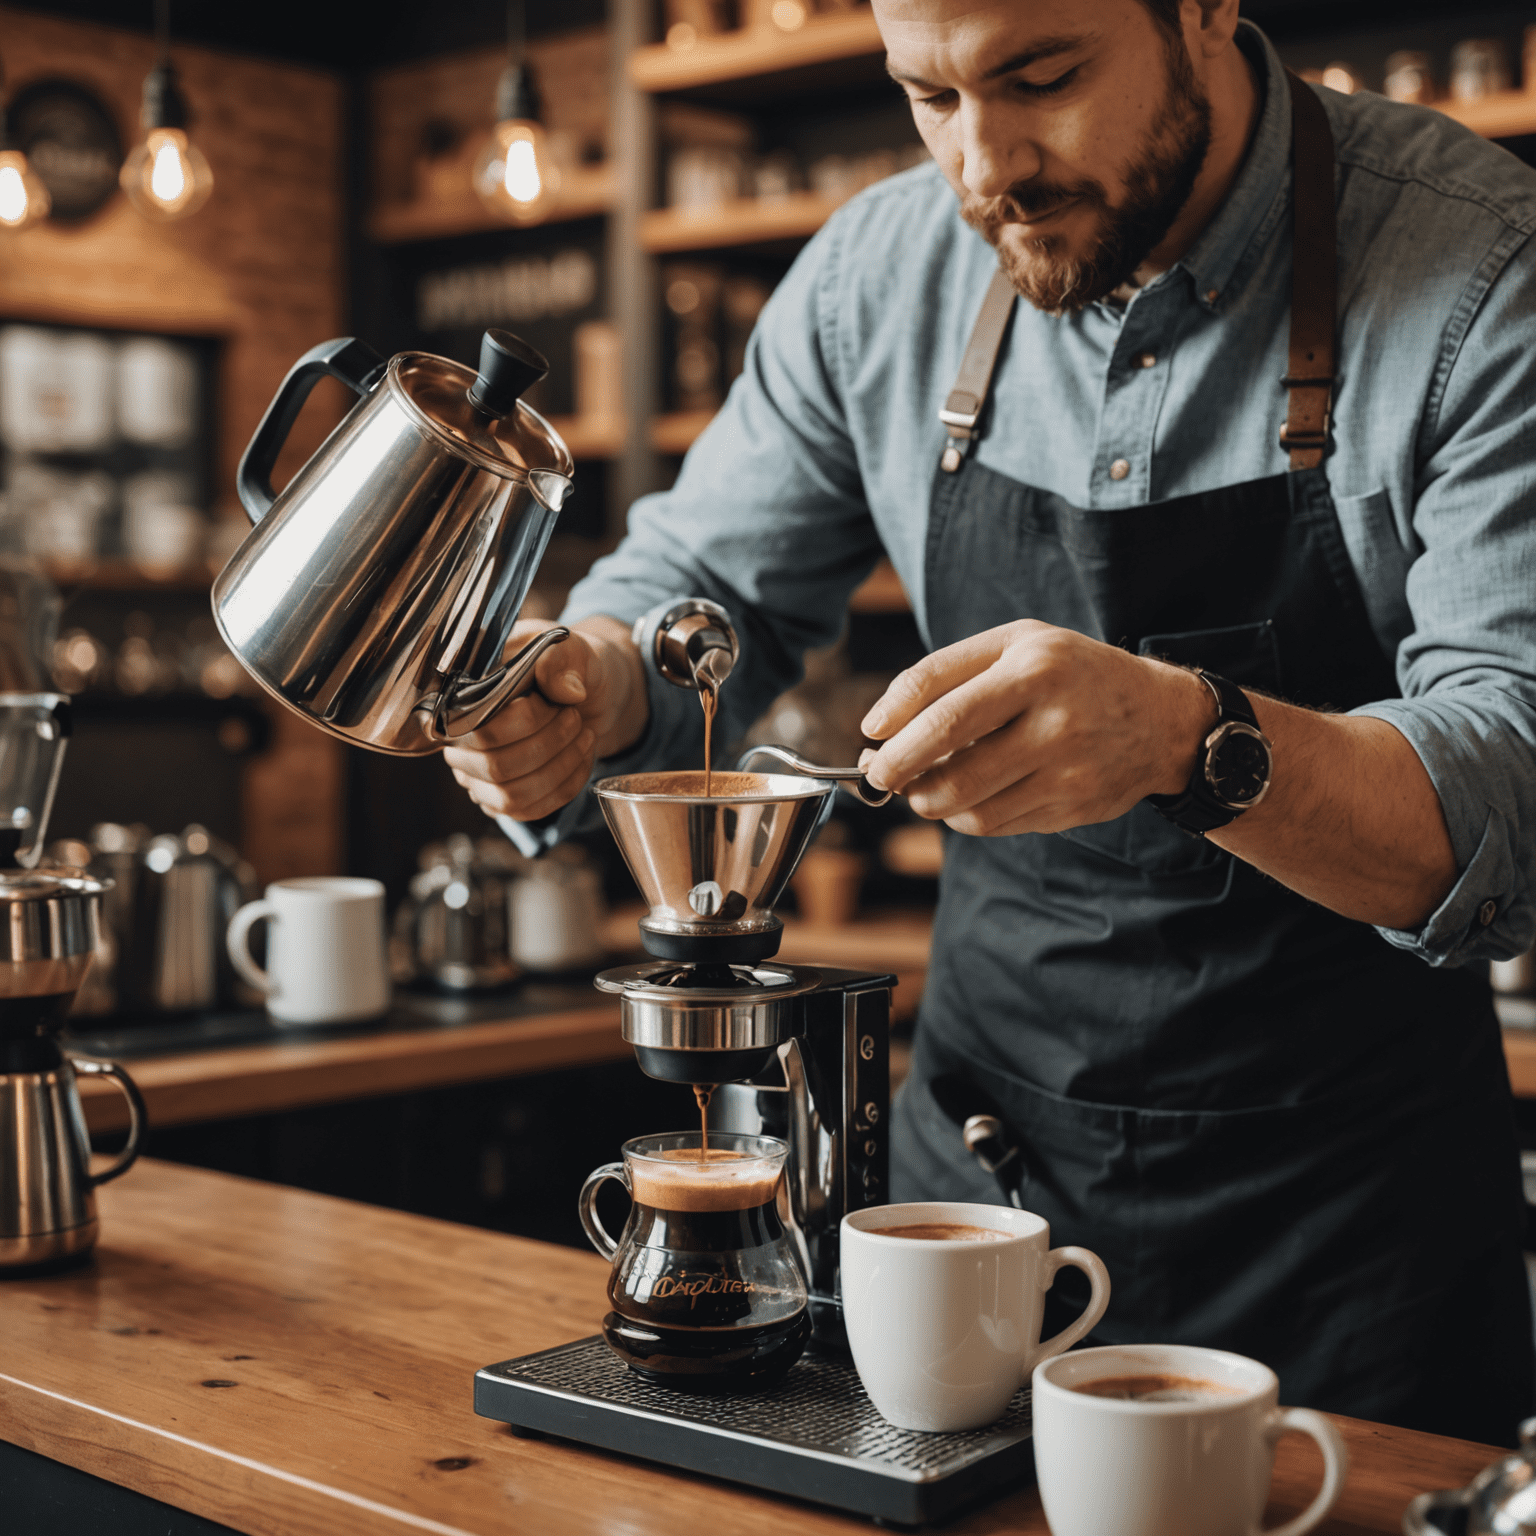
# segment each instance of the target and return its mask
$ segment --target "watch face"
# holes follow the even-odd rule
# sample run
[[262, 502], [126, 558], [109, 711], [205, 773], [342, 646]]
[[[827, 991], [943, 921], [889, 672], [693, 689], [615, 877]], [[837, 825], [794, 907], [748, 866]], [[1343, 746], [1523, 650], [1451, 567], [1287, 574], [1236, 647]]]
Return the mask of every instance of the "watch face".
[[1269, 786], [1271, 771], [1271, 754], [1269, 744], [1260, 732], [1244, 724], [1229, 723], [1208, 753], [1206, 769], [1207, 782], [1218, 800], [1231, 809], [1245, 809], [1257, 803]]

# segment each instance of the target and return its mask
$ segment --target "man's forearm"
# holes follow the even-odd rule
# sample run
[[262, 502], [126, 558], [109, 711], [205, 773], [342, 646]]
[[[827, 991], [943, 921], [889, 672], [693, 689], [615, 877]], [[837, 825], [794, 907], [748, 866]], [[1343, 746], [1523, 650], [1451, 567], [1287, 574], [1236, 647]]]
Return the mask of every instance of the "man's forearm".
[[1391, 724], [1374, 718], [1323, 714], [1250, 694], [1261, 726], [1274, 747], [1274, 779], [1265, 800], [1230, 825], [1208, 835], [1210, 840], [1299, 893], [1347, 917], [1392, 929], [1415, 930], [1431, 916], [1454, 886], [1459, 870], [1437, 793], [1414, 748]]

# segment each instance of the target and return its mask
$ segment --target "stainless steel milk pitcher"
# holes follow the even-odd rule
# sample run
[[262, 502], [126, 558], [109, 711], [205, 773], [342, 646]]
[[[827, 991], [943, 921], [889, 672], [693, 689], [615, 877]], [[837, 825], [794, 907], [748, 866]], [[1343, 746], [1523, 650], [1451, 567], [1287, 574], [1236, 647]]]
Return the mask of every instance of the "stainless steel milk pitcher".
[[[474, 729], [527, 685], [538, 656], [568, 631], [548, 629], [508, 660], [503, 653], [564, 499], [571, 489], [572, 455], [550, 425], [519, 398], [549, 367], [539, 353], [504, 331], [487, 331], [477, 372], [444, 358], [404, 352], [386, 362], [360, 341], [345, 337], [314, 348], [293, 365], [238, 467], [238, 493], [255, 525], [213, 585], [213, 612], [222, 636], [247, 669], [275, 697], [326, 730], [356, 745], [396, 755], [423, 755]], [[324, 375], [339, 379], [363, 397], [280, 494], [271, 491], [272, 468], [304, 400]]]

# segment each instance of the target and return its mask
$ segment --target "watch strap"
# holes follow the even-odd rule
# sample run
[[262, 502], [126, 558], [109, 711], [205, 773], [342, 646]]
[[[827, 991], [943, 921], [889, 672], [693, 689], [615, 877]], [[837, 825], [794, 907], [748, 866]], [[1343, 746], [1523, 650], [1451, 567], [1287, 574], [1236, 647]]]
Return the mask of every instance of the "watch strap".
[[[1183, 793], [1176, 795], [1147, 795], [1146, 800], [1158, 813], [1183, 830], [1198, 835], [1227, 826], [1244, 812], [1218, 801], [1207, 783], [1208, 748], [1203, 740], [1189, 782]], [[1259, 725], [1257, 715], [1243, 690], [1228, 680], [1203, 669], [1197, 669], [1197, 675], [1211, 691], [1217, 705], [1218, 718], [1206, 740], [1226, 723], [1240, 723], [1258, 731]]]

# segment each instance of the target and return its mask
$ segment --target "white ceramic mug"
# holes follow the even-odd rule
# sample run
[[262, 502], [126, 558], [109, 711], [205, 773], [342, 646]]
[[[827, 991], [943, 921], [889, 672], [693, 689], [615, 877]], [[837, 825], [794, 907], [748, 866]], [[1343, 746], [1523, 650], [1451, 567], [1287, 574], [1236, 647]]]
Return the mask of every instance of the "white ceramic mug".
[[[390, 1004], [390, 984], [386, 953], [383, 884], [370, 878], [312, 877], [277, 881], [266, 888], [264, 899], [244, 905], [232, 918], [227, 933], [227, 949], [237, 972], [265, 997], [267, 1010], [278, 1023], [317, 1024], [361, 1020], [384, 1014]], [[254, 923], [268, 920], [267, 970], [257, 967], [248, 950], [248, 935]]]
[[[1324, 1459], [1323, 1486], [1309, 1507], [1299, 1516], [1262, 1536], [1298, 1536], [1319, 1524], [1336, 1503], [1348, 1472], [1348, 1453], [1335, 1425], [1315, 1410], [1278, 1408], [1278, 1379], [1266, 1365], [1238, 1354], [1190, 1346], [1148, 1344], [1091, 1348], [1041, 1364], [1033, 1374], [1034, 1449], [1040, 1495], [1053, 1536], [1259, 1536], [1269, 1491], [1275, 1444], [1285, 1434], [1302, 1433], [1316, 1440]], [[1152, 1375], [1194, 1378], [1226, 1390], [1185, 1401], [1151, 1401], [1090, 1395], [1074, 1388], [1109, 1378]]]
[[[1097, 1256], [1079, 1247], [1050, 1248], [1048, 1222], [1038, 1215], [1001, 1206], [952, 1202], [925, 1202], [883, 1206], [851, 1213], [842, 1221], [840, 1250], [843, 1315], [856, 1369], [878, 1412], [897, 1427], [928, 1431], [951, 1431], [979, 1427], [998, 1419], [1037, 1364], [1071, 1347], [1102, 1318], [1110, 1296], [1110, 1276]], [[1048, 1341], [1039, 1341], [1045, 1294], [1062, 1266], [1077, 1266], [1087, 1274], [1093, 1287], [1087, 1309], [1072, 1325]], [[882, 1235], [882, 1227], [951, 1222], [990, 1229], [1001, 1237], [985, 1241], [915, 1239]]]

